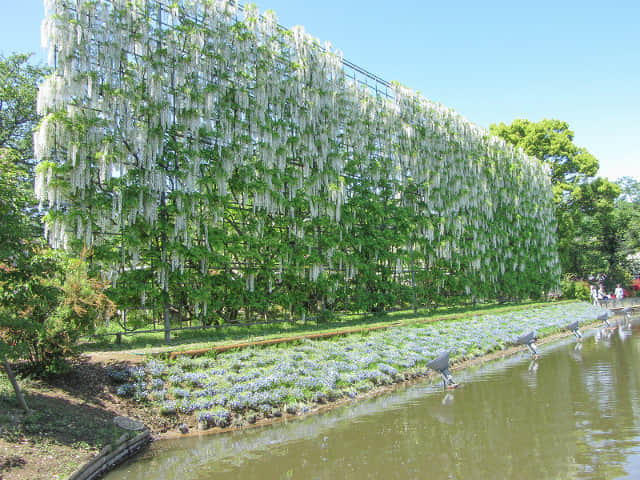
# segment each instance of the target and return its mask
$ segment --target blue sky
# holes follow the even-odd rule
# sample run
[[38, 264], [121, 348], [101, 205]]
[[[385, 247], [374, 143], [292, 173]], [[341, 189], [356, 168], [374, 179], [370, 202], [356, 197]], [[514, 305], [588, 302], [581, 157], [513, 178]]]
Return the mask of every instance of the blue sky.
[[[520, 118], [538, 121], [544, 118], [555, 118], [567, 121], [576, 135], [575, 143], [586, 148], [600, 160], [600, 175], [611, 179], [631, 175], [640, 181], [640, 1], [540, 0], [533, 2], [459, 0], [451, 2], [426, 0], [386, 2], [371, 0], [325, 0], [318, 2], [295, 0], [257, 0], [260, 11], [274, 10], [283, 26], [303, 25], [308, 32], [323, 41], [328, 40], [351, 61], [387, 80], [396, 80], [422, 93], [425, 97], [453, 108], [472, 122], [483, 127]], [[0, 0], [3, 5], [0, 21], [0, 52], [6, 55], [12, 52], [34, 52], [43, 64], [46, 57], [40, 47], [40, 25], [44, 15], [43, 0]]]

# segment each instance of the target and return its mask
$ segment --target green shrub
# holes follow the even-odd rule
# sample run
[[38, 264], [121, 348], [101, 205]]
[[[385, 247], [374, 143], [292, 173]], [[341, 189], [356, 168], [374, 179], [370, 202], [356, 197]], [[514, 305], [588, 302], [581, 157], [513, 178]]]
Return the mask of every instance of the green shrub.
[[11, 358], [27, 360], [32, 369], [41, 373], [56, 373], [64, 370], [64, 359], [72, 355], [77, 341], [81, 335], [91, 332], [97, 323], [113, 313], [115, 305], [104, 295], [105, 284], [89, 276], [87, 266], [82, 257], [78, 259], [71, 259], [61, 252], [44, 249], [23, 257], [13, 266], [11, 271], [2, 276], [0, 293], [2, 301], [0, 305], [0, 350]]
[[574, 299], [586, 301], [590, 301], [590, 286], [588, 282], [583, 280], [577, 280], [570, 276], [563, 276], [561, 283], [562, 297], [565, 299]]

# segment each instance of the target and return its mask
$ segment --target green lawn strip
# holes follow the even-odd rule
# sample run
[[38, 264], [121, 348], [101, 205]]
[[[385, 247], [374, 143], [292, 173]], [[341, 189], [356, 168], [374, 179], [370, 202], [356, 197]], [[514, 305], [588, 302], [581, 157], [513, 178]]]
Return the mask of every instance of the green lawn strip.
[[430, 316], [426, 317], [411, 313], [402, 315], [398, 312], [394, 315], [390, 314], [387, 320], [380, 322], [368, 323], [358, 328], [343, 328], [325, 329], [319, 332], [308, 333], [291, 336], [280, 335], [261, 338], [254, 338], [248, 341], [239, 343], [235, 342], [221, 344], [215, 343], [210, 343], [202, 345], [191, 345], [189, 349], [179, 349], [172, 351], [159, 353], [164, 354], [168, 353], [170, 358], [174, 358], [180, 355], [189, 355], [193, 356], [205, 354], [212, 351], [221, 352], [232, 349], [265, 346], [298, 341], [305, 339], [311, 340], [353, 334], [360, 334], [376, 330], [422, 323], [446, 321], [462, 321], [467, 320], [479, 314], [483, 315], [516, 311], [528, 308], [536, 308], [553, 305], [576, 303], [572, 300], [570, 301], [555, 302], [551, 304], [547, 302], [513, 306], [501, 307], [480, 310], [476, 309], [462, 313], [456, 313]]
[[[249, 327], [231, 326], [208, 330], [187, 331], [185, 336], [175, 333], [173, 341], [179, 344], [163, 345], [163, 331], [152, 334], [155, 338], [151, 339], [146, 335], [139, 338], [125, 338], [130, 341], [117, 346], [113, 341], [107, 343], [84, 344], [83, 350], [88, 351], [104, 350], [123, 351], [144, 355], [161, 355], [198, 350], [228, 349], [238, 345], [247, 346], [255, 343], [275, 340], [282, 341], [294, 341], [304, 337], [316, 335], [328, 336], [352, 333], [361, 333], [369, 329], [376, 329], [394, 326], [437, 321], [461, 320], [478, 315], [501, 313], [545, 306], [574, 303], [574, 300], [555, 302], [533, 302], [521, 304], [501, 306], [496, 304], [472, 307], [447, 307], [420, 310], [417, 314], [412, 311], [400, 311], [366, 317], [349, 315], [350, 320], [323, 324], [289, 325], [291, 324], [263, 325], [256, 325]], [[205, 336], [224, 337], [220, 339], [201, 339]]]

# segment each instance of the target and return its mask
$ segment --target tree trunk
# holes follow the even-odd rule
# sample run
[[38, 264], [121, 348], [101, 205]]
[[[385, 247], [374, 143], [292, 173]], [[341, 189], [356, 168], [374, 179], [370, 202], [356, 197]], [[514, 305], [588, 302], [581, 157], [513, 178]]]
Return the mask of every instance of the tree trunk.
[[13, 372], [5, 355], [3, 355], [4, 366], [8, 376], [12, 384], [17, 398], [20, 405], [27, 414], [30, 411], [22, 394], [19, 386]]

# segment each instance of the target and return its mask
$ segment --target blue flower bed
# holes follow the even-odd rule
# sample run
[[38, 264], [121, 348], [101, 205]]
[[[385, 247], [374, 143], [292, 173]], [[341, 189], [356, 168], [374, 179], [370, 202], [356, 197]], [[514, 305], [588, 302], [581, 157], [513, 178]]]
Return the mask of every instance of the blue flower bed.
[[352, 398], [377, 386], [390, 384], [404, 378], [404, 374], [426, 374], [426, 363], [445, 350], [450, 350], [452, 361], [462, 360], [506, 348], [520, 335], [532, 330], [548, 334], [559, 330], [574, 321], [591, 322], [602, 312], [585, 302], [525, 309], [499, 314], [478, 315], [471, 319], [421, 323], [360, 334], [321, 340], [305, 340], [300, 343], [223, 352], [215, 357], [179, 358], [172, 362], [152, 359], [143, 367], [129, 371], [129, 382], [118, 387], [118, 393], [154, 405], [164, 414], [184, 413], [195, 414], [200, 424], [207, 426], [228, 426], [233, 415], [270, 415], [282, 410], [293, 412], [308, 412], [312, 403], [323, 403], [345, 397]]

